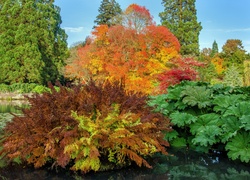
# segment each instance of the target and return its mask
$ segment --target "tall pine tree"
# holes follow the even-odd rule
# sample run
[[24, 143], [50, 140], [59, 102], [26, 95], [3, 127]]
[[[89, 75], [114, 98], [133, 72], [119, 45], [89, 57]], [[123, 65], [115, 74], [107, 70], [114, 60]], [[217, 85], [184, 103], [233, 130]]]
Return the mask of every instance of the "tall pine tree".
[[64, 64], [64, 59], [66, 59], [68, 55], [68, 50], [66, 41], [67, 37], [64, 30], [60, 28], [61, 20], [59, 7], [54, 5], [54, 0], [7, 0], [0, 0], [0, 79], [0, 83], [12, 84], [17, 82], [26, 83], [30, 83], [47, 84], [48, 81], [56, 81], [60, 76], [60, 69]]
[[211, 57], [214, 57], [216, 53], [217, 54], [219, 52], [218, 47], [218, 45], [216, 41], [214, 41], [212, 45]]
[[97, 16], [95, 21], [93, 22], [96, 23], [98, 25], [105, 24], [109, 26], [109, 27], [113, 25], [112, 19], [116, 16], [122, 13], [122, 11], [119, 4], [114, 0], [102, 0], [101, 4], [98, 10], [100, 14]]
[[196, 10], [195, 3], [196, 0], [162, 0], [162, 4], [164, 7], [164, 11], [159, 14], [162, 24], [163, 25], [170, 29], [170, 30], [178, 39], [181, 45], [181, 54], [184, 55], [198, 55], [199, 53], [199, 34], [202, 28], [201, 23], [197, 22]]

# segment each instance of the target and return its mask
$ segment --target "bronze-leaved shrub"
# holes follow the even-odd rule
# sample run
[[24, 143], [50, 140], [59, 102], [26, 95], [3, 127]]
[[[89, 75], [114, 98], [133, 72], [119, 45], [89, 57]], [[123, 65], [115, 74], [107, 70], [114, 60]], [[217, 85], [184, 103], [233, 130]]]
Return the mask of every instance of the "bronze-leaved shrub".
[[32, 97], [27, 97], [31, 106], [27, 109], [23, 109], [23, 115], [14, 117], [12, 121], [7, 124], [3, 131], [4, 135], [1, 144], [3, 148], [0, 153], [6, 159], [11, 161], [18, 157], [24, 162], [32, 164], [37, 168], [49, 163], [54, 166], [69, 167], [73, 170], [80, 170], [86, 173], [92, 170], [97, 171], [126, 166], [134, 162], [139, 166], [151, 167], [145, 158], [157, 152], [167, 154], [165, 147], [169, 146], [168, 142], [164, 141], [162, 131], [169, 131], [169, 120], [159, 113], [153, 113], [151, 107], [146, 105], [147, 98], [145, 95], [133, 92], [128, 92], [124, 90], [124, 86], [118, 82], [111, 83], [107, 82], [100, 84], [91, 82], [86, 85], [80, 86], [65, 87], [61, 86], [59, 92], [51, 86], [51, 92], [46, 92], [41, 95], [35, 95]]

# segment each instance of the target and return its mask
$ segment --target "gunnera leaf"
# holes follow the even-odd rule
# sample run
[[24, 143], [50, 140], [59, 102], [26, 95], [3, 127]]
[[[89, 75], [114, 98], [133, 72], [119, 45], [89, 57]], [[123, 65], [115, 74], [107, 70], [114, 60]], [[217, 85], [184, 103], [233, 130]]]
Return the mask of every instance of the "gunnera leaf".
[[250, 102], [244, 101], [239, 103], [238, 103], [234, 106], [229, 107], [228, 110], [227, 109], [223, 115], [225, 118], [225, 116], [229, 116], [232, 115], [237, 117], [240, 118], [244, 115], [250, 115], [250, 110], [249, 112], [250, 106]]
[[196, 121], [197, 119], [198, 118], [190, 114], [184, 112], [180, 112], [178, 111], [173, 113], [170, 116], [171, 121], [173, 124], [179, 126], [177, 127], [182, 127], [188, 124], [190, 124]]
[[233, 160], [239, 159], [243, 162], [244, 162], [248, 163], [250, 160], [250, 133], [249, 131], [247, 132], [243, 132], [239, 133], [230, 140], [227, 144], [225, 148], [227, 151], [228, 149], [228, 157], [232, 159]]
[[243, 95], [219, 95], [214, 98], [213, 103], [215, 104], [214, 109], [215, 112], [222, 112], [222, 113], [226, 111], [227, 109], [233, 105], [234, 105], [243, 100], [246, 97]]
[[165, 94], [160, 94], [162, 95], [153, 96], [149, 96], [149, 101], [146, 103], [151, 107], [159, 106], [159, 104], [162, 104], [166, 102], [167, 100], [167, 95]]
[[177, 101], [174, 103], [174, 107], [179, 110], [184, 110], [187, 106], [188, 108], [187, 104], [183, 103], [182, 99], [181, 101], [180, 99], [179, 101]]
[[212, 145], [218, 142], [218, 138], [216, 136], [220, 135], [221, 133], [221, 129], [216, 126], [208, 126], [204, 127], [201, 131], [197, 133], [195, 137], [192, 141], [192, 143], [202, 145], [200, 146], [205, 146]]
[[196, 134], [204, 131], [205, 127], [209, 126], [214, 127], [212, 126], [219, 127], [220, 121], [220, 116], [214, 113], [208, 113], [210, 114], [205, 114], [198, 117], [198, 120], [194, 123], [190, 125], [190, 131], [192, 134]]
[[164, 139], [168, 141], [172, 141], [174, 139], [178, 137], [179, 134], [176, 130], [172, 130], [174, 131], [167, 132], [164, 137]]
[[151, 96], [150, 96], [148, 101], [147, 102], [148, 106], [153, 107], [155, 112], [159, 112], [165, 115], [168, 115], [172, 108], [171, 107], [167, 101], [167, 95], [165, 94], [161, 94], [163, 95]]
[[208, 114], [205, 114], [200, 116], [196, 122], [190, 125], [190, 131], [195, 137], [192, 141], [192, 143], [201, 145], [202, 146], [206, 146], [211, 145], [217, 142], [218, 142], [219, 139], [217, 138], [220, 134], [221, 136], [222, 131], [219, 125], [219, 119], [220, 121], [219, 115], [212, 113]]
[[241, 123], [240, 122], [238, 118], [234, 116], [228, 116], [226, 117], [222, 117], [221, 120], [223, 123], [223, 125], [221, 127], [223, 132], [221, 136], [221, 141], [224, 143], [228, 141], [228, 139], [236, 135], [238, 131], [240, 128]]
[[241, 124], [240, 128], [244, 128], [246, 131], [250, 130], [250, 115], [243, 115], [240, 119]]
[[185, 98], [183, 98], [183, 103], [187, 104], [191, 106], [198, 106], [199, 109], [211, 106], [211, 93], [212, 93], [210, 89], [208, 89], [204, 86], [188, 86], [183, 90], [181, 95]]
[[181, 98], [181, 94], [183, 90], [184, 87], [179, 86], [181, 85], [178, 85], [174, 86], [170, 86], [168, 89], [167, 98], [170, 100], [179, 100]]

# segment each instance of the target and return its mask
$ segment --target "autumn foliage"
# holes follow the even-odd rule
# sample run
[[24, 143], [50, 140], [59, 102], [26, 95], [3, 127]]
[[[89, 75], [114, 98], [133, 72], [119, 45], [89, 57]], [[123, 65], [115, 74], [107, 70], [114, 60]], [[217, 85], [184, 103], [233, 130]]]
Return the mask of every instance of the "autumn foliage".
[[194, 81], [199, 80], [199, 75], [197, 70], [195, 69], [198, 67], [204, 67], [205, 64], [196, 60], [192, 59], [194, 58], [186, 57], [188, 58], [178, 58], [173, 60], [169, 66], [173, 66], [171, 68], [158, 76], [160, 83], [159, 87], [160, 85], [161, 92], [166, 93], [166, 89], [170, 86], [178, 84], [182, 81]]
[[132, 29], [136, 30], [137, 33], [140, 33], [146, 27], [152, 25], [154, 25], [153, 18], [150, 13], [148, 9], [145, 8], [147, 7], [136, 5], [138, 4], [130, 4], [124, 12], [121, 18], [122, 20], [121, 24], [126, 27]]
[[23, 161], [33, 165], [37, 168], [49, 163], [54, 166], [69, 167], [73, 170], [80, 170], [86, 173], [92, 170], [96, 171], [126, 166], [134, 162], [139, 166], [152, 167], [148, 163], [145, 158], [157, 152], [167, 153], [165, 149], [168, 144], [163, 138], [162, 130], [169, 131], [169, 121], [163, 115], [156, 113], [152, 113], [151, 108], [146, 105], [147, 97], [139, 93], [135, 93], [131, 91], [125, 91], [123, 84], [118, 82], [111, 83], [107, 82], [98, 84], [91, 81], [83, 86], [61, 87], [58, 92], [51, 86], [52, 93], [46, 93], [28, 98], [31, 108], [23, 110], [23, 115], [14, 117], [13, 121], [7, 124], [3, 131], [4, 135], [1, 141], [1, 145], [3, 148], [0, 153], [5, 159], [12, 160], [18, 157]]
[[143, 33], [138, 33], [133, 29], [127, 28], [123, 26], [114, 26], [109, 28], [105, 25], [101, 25], [95, 29], [92, 33], [94, 37], [91, 43], [83, 47], [78, 49], [79, 58], [77, 59], [66, 67], [66, 73], [70, 75], [74, 74], [82, 83], [86, 83], [90, 79], [101, 82], [107, 79], [114, 81], [123, 79], [127, 90], [131, 90], [148, 94], [157, 91], [156, 84], [158, 83], [157, 76], [168, 69], [167, 64], [170, 61], [179, 56], [178, 53], [180, 46], [178, 41], [174, 35], [165, 27], [152, 25], [145, 28]]
[[218, 55], [214, 56], [211, 60], [211, 62], [214, 66], [217, 74], [220, 75], [224, 72], [222, 71], [226, 71], [225, 70], [224, 60], [220, 57]]
[[77, 78], [82, 84], [86, 83], [91, 79], [100, 82], [107, 80], [114, 81], [122, 79], [125, 85], [126, 90], [131, 90], [147, 94], [156, 93], [160, 90], [157, 87], [158, 81], [157, 76], [168, 69], [167, 63], [173, 59], [179, 57], [180, 44], [177, 39], [166, 27], [160, 26], [156, 26], [153, 22], [152, 17], [147, 9], [136, 4], [132, 4], [124, 11], [121, 18], [123, 23], [119, 23], [115, 26], [109, 27], [106, 25], [101, 25], [95, 28], [92, 33], [92, 37], [89, 38], [89, 43], [83, 47], [78, 48], [78, 57], [71, 63], [66, 66], [66, 75], [71, 78]]

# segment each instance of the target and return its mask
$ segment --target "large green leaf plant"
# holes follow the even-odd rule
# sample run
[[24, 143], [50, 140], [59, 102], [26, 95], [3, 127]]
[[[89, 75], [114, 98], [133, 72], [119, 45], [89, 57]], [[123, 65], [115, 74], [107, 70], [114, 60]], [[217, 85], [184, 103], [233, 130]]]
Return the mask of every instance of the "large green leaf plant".
[[199, 82], [192, 82], [184, 81], [177, 85], [169, 87], [166, 94], [151, 96], [148, 104], [156, 109], [153, 110], [161, 113], [170, 118], [173, 125], [173, 131], [165, 134], [165, 139], [169, 141], [172, 146], [177, 147], [186, 147], [200, 151], [206, 152], [213, 151], [227, 151], [228, 157], [234, 160], [238, 159], [243, 162], [249, 163], [250, 159], [250, 87], [232, 87], [221, 85], [211, 85], [207, 83]]

